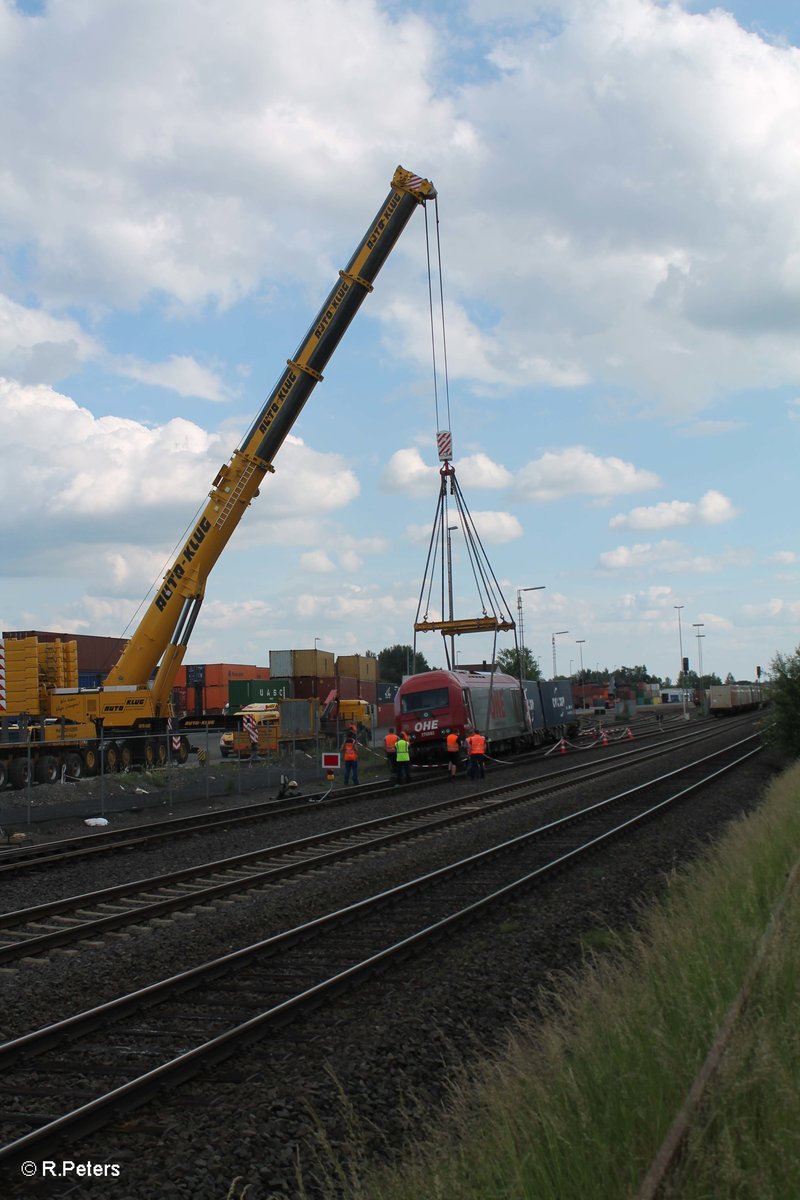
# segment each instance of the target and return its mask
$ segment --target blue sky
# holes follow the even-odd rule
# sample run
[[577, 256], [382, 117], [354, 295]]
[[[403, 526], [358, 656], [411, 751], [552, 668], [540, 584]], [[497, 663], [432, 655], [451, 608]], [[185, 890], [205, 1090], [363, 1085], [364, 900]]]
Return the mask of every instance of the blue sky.
[[[545, 586], [524, 596], [525, 639], [549, 675], [556, 629], [559, 672], [584, 666], [635, 664], [673, 678], [679, 666], [678, 604], [684, 651], [697, 666], [696, 623], [702, 623], [704, 669], [743, 678], [798, 645], [800, 557], [795, 510], [800, 404], [800, 12], [790, 3], [657, 3], [652, 0], [476, 0], [467, 4], [357, 0], [150, 0], [0, 2], [3, 171], [0, 177], [0, 417], [3, 449], [0, 626], [121, 635], [268, 393], [381, 202], [399, 162], [438, 186], [453, 436], [460, 483], [512, 610], [518, 588]], [[213, 573], [186, 661], [267, 663], [268, 650], [315, 644], [343, 655], [410, 640], [438, 487], [423, 215], [407, 228], [275, 463], [276, 467]], [[473, 615], [479, 608], [458, 532], [453, 539], [456, 614]], [[461, 661], [487, 658], [489, 640], [461, 638]], [[418, 643], [432, 664], [443, 663], [440, 637], [430, 634]]]

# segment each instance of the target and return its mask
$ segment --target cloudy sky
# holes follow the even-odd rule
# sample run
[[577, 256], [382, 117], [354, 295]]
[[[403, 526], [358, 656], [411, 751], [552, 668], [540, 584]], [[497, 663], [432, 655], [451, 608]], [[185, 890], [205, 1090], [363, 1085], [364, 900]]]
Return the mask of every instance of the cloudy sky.
[[[800, 10], [792, 0], [730, 0], [725, 4], [648, 0], [383, 0], [0, 0], [0, 497], [0, 627], [122, 635], [261, 405], [386, 195], [398, 162], [437, 185], [450, 409], [458, 477], [492, 565], [514, 612], [518, 588], [545, 587], [523, 595], [526, 642], [550, 675], [555, 631], [559, 670], [639, 664], [673, 678], [679, 666], [679, 628], [693, 668], [701, 634], [704, 669], [743, 678], [800, 642], [800, 543], [797, 532], [800, 395]], [[347, 654], [410, 640], [438, 490], [424, 214], [416, 212], [213, 574], [186, 661], [266, 663], [269, 649], [314, 645]], [[458, 529], [453, 534], [456, 615], [481, 611]], [[462, 637], [461, 661], [486, 658], [491, 642]], [[431, 663], [443, 662], [440, 636], [418, 642]], [[445, 386], [440, 346], [436, 369], [440, 414]]]

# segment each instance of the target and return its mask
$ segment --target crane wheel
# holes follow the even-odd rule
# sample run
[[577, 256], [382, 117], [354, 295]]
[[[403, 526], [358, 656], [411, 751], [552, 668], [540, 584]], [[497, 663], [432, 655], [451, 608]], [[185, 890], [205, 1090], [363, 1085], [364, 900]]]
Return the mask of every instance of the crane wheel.
[[35, 768], [35, 777], [38, 784], [51, 784], [57, 782], [58, 778], [58, 765], [57, 760], [52, 756], [47, 755], [38, 757]]
[[119, 770], [120, 764], [120, 753], [119, 748], [116, 742], [112, 741], [105, 745], [104, 769], [106, 773], [115, 773]]
[[29, 763], [27, 757], [17, 757], [12, 760], [9, 773], [11, 786], [16, 789], [21, 789], [27, 786], [30, 778], [30, 774]]
[[185, 764], [188, 760], [189, 756], [189, 746], [188, 739], [181, 735], [179, 747], [174, 756], [178, 763], [181, 765]]
[[119, 769], [125, 771], [129, 770], [133, 766], [136, 756], [136, 748], [133, 739], [126, 739], [119, 744]]
[[100, 758], [99, 749], [96, 743], [85, 746], [82, 757], [83, 767], [82, 774], [88, 777], [96, 776], [99, 772], [100, 766]]
[[161, 738], [148, 738], [145, 743], [144, 750], [144, 763], [147, 768], [161, 767], [165, 765], [167, 760], [167, 747], [165, 739]]
[[75, 780], [79, 779], [84, 774], [83, 765], [83, 761], [79, 753], [71, 752], [66, 755], [65, 762], [67, 778]]

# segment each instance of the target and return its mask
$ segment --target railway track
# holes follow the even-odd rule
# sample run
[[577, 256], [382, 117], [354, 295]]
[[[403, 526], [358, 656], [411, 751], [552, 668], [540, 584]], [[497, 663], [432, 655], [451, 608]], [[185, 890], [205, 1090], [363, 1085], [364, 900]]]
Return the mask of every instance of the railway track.
[[[303, 797], [300, 801], [288, 797], [281, 800], [273, 799], [211, 813], [195, 814], [161, 820], [147, 824], [93, 832], [36, 844], [0, 848], [0, 879], [7, 878], [27, 869], [41, 868], [91, 857], [129, 852], [157, 845], [178, 836], [196, 836], [308, 811], [309, 804], [323, 804], [327, 808], [388, 794], [405, 794], [423, 781], [415, 778], [411, 784], [394, 787], [387, 779], [344, 790], [316, 792]], [[721, 731], [716, 724], [710, 730], [705, 724], [687, 729], [682, 724], [679, 732], [647, 734], [647, 743], [651, 740], [664, 749], [675, 749], [695, 739], [718, 735]], [[449, 785], [447, 775], [426, 773], [423, 784], [427, 787]], [[540, 762], [547, 756], [540, 751], [532, 756], [519, 756], [512, 765], [519, 766], [531, 761]], [[646, 743], [641, 737], [636, 743], [637, 750]], [[602, 751], [608, 757], [608, 748]], [[566, 770], [579, 768], [561, 767]], [[552, 755], [552, 748], [546, 753]]]
[[[454, 796], [273, 846], [0, 914], [0, 967], [56, 949], [71, 946], [131, 927], [136, 928], [178, 912], [197, 913], [216, 901], [274, 885], [310, 871], [326, 869], [355, 856], [378, 852], [396, 843], [447, 831], [459, 824], [494, 816], [513, 806], [540, 801], [565, 788], [594, 785], [605, 777], [672, 752], [676, 747], [662, 743], [655, 747], [612, 756], [601, 764], [579, 764], [532, 779], [513, 781], [463, 796]], [[700, 741], [711, 739], [718, 730], [707, 732]]]
[[684, 765], [440, 868], [274, 936], [0, 1045], [0, 1123], [9, 1141], [0, 1152], [0, 1164], [10, 1165], [50, 1149], [68, 1135], [73, 1139], [115, 1120], [120, 1112], [141, 1105], [166, 1086], [173, 1086], [294, 1020], [401, 959], [421, 957], [433, 943], [621, 837], [747, 761], [760, 750], [758, 735], [752, 735]]

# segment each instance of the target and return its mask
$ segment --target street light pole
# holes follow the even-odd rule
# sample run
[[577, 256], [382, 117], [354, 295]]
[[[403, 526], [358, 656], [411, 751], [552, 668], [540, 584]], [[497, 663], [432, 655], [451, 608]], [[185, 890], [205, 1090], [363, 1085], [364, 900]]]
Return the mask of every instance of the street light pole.
[[521, 685], [524, 680], [524, 668], [523, 664], [525, 645], [524, 641], [523, 610], [522, 593], [537, 590], [545, 590], [546, 585], [538, 585], [529, 587], [517, 588], [518, 638], [519, 643], [518, 648], [519, 651], [518, 672]]
[[700, 684], [702, 689], [703, 685], [703, 676], [702, 655], [701, 638], [705, 636], [698, 631], [704, 627], [704, 623], [693, 623], [693, 628], [697, 629], [698, 657]]
[[703, 676], [702, 639], [706, 636], [699, 631], [704, 627], [704, 623], [693, 623], [693, 628], [697, 629], [698, 662], [699, 670], [700, 701], [703, 712], [705, 716], [705, 688]]
[[568, 630], [554, 631], [552, 637], [552, 648], [553, 670], [553, 678], [555, 679], [557, 674], [556, 657], [556, 644], [555, 640], [557, 636], [563, 635], [568, 633]]
[[575, 643], [579, 646], [580, 658], [580, 675], [581, 697], [581, 708], [585, 707], [585, 684], [583, 678], [583, 647], [586, 639], [577, 639]]
[[[680, 677], [683, 670], [683, 655], [682, 640], [681, 617], [681, 611], [684, 605], [674, 605], [673, 607], [677, 610], [678, 618], [679, 646], [679, 650], [680, 656], [679, 661], [679, 665], [678, 681], [680, 681]], [[686, 707], [685, 686], [681, 687], [682, 705], [684, 719], [688, 718]]]

